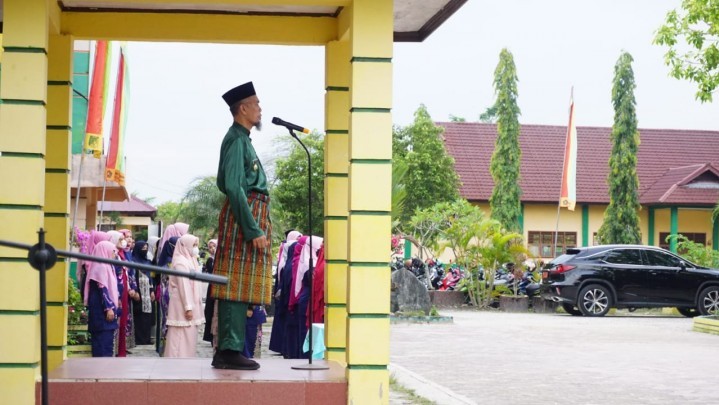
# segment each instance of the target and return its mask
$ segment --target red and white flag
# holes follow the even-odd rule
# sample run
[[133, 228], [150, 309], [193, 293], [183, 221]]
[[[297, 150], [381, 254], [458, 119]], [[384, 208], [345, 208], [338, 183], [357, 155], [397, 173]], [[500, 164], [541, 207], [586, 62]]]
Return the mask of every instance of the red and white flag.
[[576, 177], [577, 155], [577, 133], [575, 121], [575, 113], [573, 95], [572, 95], [570, 103], [569, 124], [567, 128], [567, 133], [564, 154], [564, 160], [562, 176], [561, 190], [559, 203], [561, 207], [567, 207], [569, 210], [574, 211], [576, 202]]

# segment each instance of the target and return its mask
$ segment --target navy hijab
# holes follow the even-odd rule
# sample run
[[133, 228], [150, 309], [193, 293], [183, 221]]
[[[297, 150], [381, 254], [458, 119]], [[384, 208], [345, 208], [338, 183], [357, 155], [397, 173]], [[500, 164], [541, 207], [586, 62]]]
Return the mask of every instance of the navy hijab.
[[176, 244], [180, 237], [171, 237], [163, 247], [162, 251], [158, 260], [158, 266], [165, 267], [172, 262], [172, 258], [174, 254]]

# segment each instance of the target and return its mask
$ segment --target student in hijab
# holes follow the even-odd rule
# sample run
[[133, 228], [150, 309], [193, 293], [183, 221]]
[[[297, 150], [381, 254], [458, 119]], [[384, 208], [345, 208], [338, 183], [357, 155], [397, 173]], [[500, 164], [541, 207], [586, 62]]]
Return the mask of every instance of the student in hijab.
[[[169, 281], [170, 298], [167, 319], [167, 325], [168, 329], [164, 357], [195, 357], [198, 332], [197, 328], [204, 322], [202, 308], [200, 282], [184, 277], [170, 276]], [[201, 268], [197, 260], [199, 253], [199, 242], [198, 238], [187, 233], [178, 240], [173, 256], [172, 265], [173, 270], [185, 272], [200, 272]]]
[[[269, 350], [281, 353], [283, 352], [283, 343], [284, 331], [286, 324], [287, 308], [288, 300], [283, 300], [282, 291], [282, 274], [289, 257], [290, 263], [294, 254], [294, 244], [303, 235], [299, 232], [295, 231], [289, 231], [286, 236], [286, 240], [281, 245], [275, 275], [275, 281], [273, 295], [275, 300], [274, 315], [271, 334], [270, 335]], [[286, 294], [289, 290], [289, 283], [288, 288], [284, 289]], [[284, 298], [288, 298], [287, 294]]]
[[168, 226], [163, 234], [159, 244], [158, 250], [161, 254], [165, 244], [170, 238], [175, 237], [181, 237], [189, 232], [189, 225], [181, 222], [177, 222]]
[[310, 255], [312, 256], [313, 264], [317, 262], [317, 251], [321, 246], [323, 239], [312, 235], [312, 251], [310, 250], [309, 241], [309, 237], [303, 236], [295, 247], [295, 254], [293, 258], [291, 289], [289, 296], [288, 308], [288, 312], [285, 335], [286, 339], [286, 349], [288, 358], [309, 358], [302, 351], [302, 347], [307, 331], [307, 322], [306, 315], [309, 302], [309, 292], [311, 287], [309, 284], [309, 275]]
[[[110, 241], [110, 236], [105, 232], [92, 230], [90, 233], [90, 237], [88, 243], [86, 254], [93, 255], [94, 248], [99, 242], [104, 241]], [[84, 294], [86, 287], [86, 275], [92, 262], [78, 261], [78, 267], [80, 270], [80, 274], [78, 278], [79, 284], [81, 286], [80, 291], [85, 299]]]
[[296, 277], [301, 251], [308, 240], [308, 236], [303, 236], [298, 239], [299, 240], [288, 248], [288, 256], [282, 273], [280, 279], [281, 281], [279, 305], [286, 311], [284, 326], [281, 334], [282, 342], [281, 352], [284, 358], [289, 359], [293, 359], [300, 358], [299, 325], [299, 319], [296, 312], [296, 301], [294, 306], [290, 307], [290, 302], [292, 298], [294, 290], [294, 278]]
[[[139, 295], [137, 295], [137, 287], [134, 279], [130, 274], [127, 267], [121, 266], [115, 266], [119, 299], [119, 305], [122, 310], [119, 319], [119, 326], [117, 344], [117, 357], [126, 357], [128, 348], [134, 347], [134, 327], [132, 313], [131, 300], [139, 299]], [[108, 231], [107, 234], [110, 235], [110, 241], [117, 249], [116, 255], [118, 260], [127, 261], [124, 251], [127, 245], [123, 234], [117, 231]]]
[[267, 323], [265, 308], [261, 305], [254, 305], [247, 310], [247, 318], [245, 340], [245, 345], [243, 351], [243, 355], [248, 358], [258, 358], [260, 357], [262, 337], [262, 324]]
[[[169, 307], [169, 302], [170, 298], [169, 291], [169, 277], [163, 274], [160, 278], [160, 286], [155, 288], [160, 290], [156, 298], [158, 300], [160, 311], [160, 342], [158, 345], [158, 351], [161, 355], [163, 353], [166, 340], [167, 328], [167, 318]], [[181, 238], [175, 236], [168, 239], [164, 245], [156, 264], [161, 267], [167, 267], [171, 264], [178, 240]]]
[[[133, 305], [133, 311], [135, 326], [135, 343], [139, 345], [147, 345], [152, 344], [151, 339], [151, 332], [153, 321], [154, 284], [149, 271], [140, 270], [135, 271], [137, 281], [138, 293], [141, 299]], [[132, 261], [141, 264], [151, 264], [151, 257], [148, 244], [144, 241], [137, 241], [134, 246], [132, 253]]]
[[312, 310], [312, 319], [310, 319], [309, 306], [306, 314], [307, 320], [306, 326], [309, 328], [311, 323], [324, 323], [324, 309], [325, 304], [324, 297], [325, 260], [324, 255], [324, 245], [323, 243], [318, 253], [317, 261], [313, 273]]
[[[120, 312], [118, 296], [117, 279], [113, 265], [94, 262], [88, 262], [89, 267], [87, 273], [84, 296], [84, 302], [88, 309], [88, 330], [90, 337], [93, 357], [113, 357], [114, 349], [114, 338], [115, 332], [118, 328], [118, 316]], [[94, 246], [92, 255], [100, 258], [114, 259], [116, 254], [116, 247], [110, 241], [101, 241]]]
[[[205, 326], [203, 336], [203, 340], [211, 343], [213, 342], [212, 325], [212, 321], [215, 309], [215, 299], [211, 297], [210, 291], [208, 287], [206, 294], [204, 313], [206, 323]], [[208, 256], [203, 267], [203, 272], [213, 274], [214, 260], [217, 244], [217, 239], [213, 239], [208, 242]]]
[[123, 235], [126, 242], [126, 247], [122, 250], [124, 250], [125, 257], [127, 261], [133, 261], [132, 256], [132, 252], [135, 244], [134, 240], [132, 236], [132, 232], [128, 229], [122, 229], [118, 231]]

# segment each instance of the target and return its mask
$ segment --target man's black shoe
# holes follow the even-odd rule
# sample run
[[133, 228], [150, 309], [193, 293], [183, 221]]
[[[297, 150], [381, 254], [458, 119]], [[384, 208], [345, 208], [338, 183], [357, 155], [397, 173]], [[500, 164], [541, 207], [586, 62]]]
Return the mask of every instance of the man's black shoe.
[[260, 368], [259, 363], [247, 358], [238, 352], [229, 350], [223, 350], [217, 352], [214, 356], [211, 364], [214, 368], [221, 369], [248, 370], [256, 370]]

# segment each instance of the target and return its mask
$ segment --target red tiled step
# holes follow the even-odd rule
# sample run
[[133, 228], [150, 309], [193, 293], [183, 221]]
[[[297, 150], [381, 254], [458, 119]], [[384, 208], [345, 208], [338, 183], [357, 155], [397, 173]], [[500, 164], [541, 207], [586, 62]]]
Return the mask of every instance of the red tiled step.
[[[320, 405], [327, 404], [347, 404], [347, 385], [344, 368], [336, 362], [321, 362], [329, 366], [330, 370], [294, 370], [290, 366], [306, 364], [308, 360], [258, 359], [261, 369], [252, 371], [220, 370], [212, 368], [208, 358], [177, 359], [159, 358], [71, 358], [49, 374], [49, 398], [52, 405], [101, 403], [105, 405], [118, 404], [126, 405], [135, 403], [159, 405], [164, 404], [279, 404], [283, 403]], [[40, 404], [40, 382], [36, 386], [36, 403]]]

